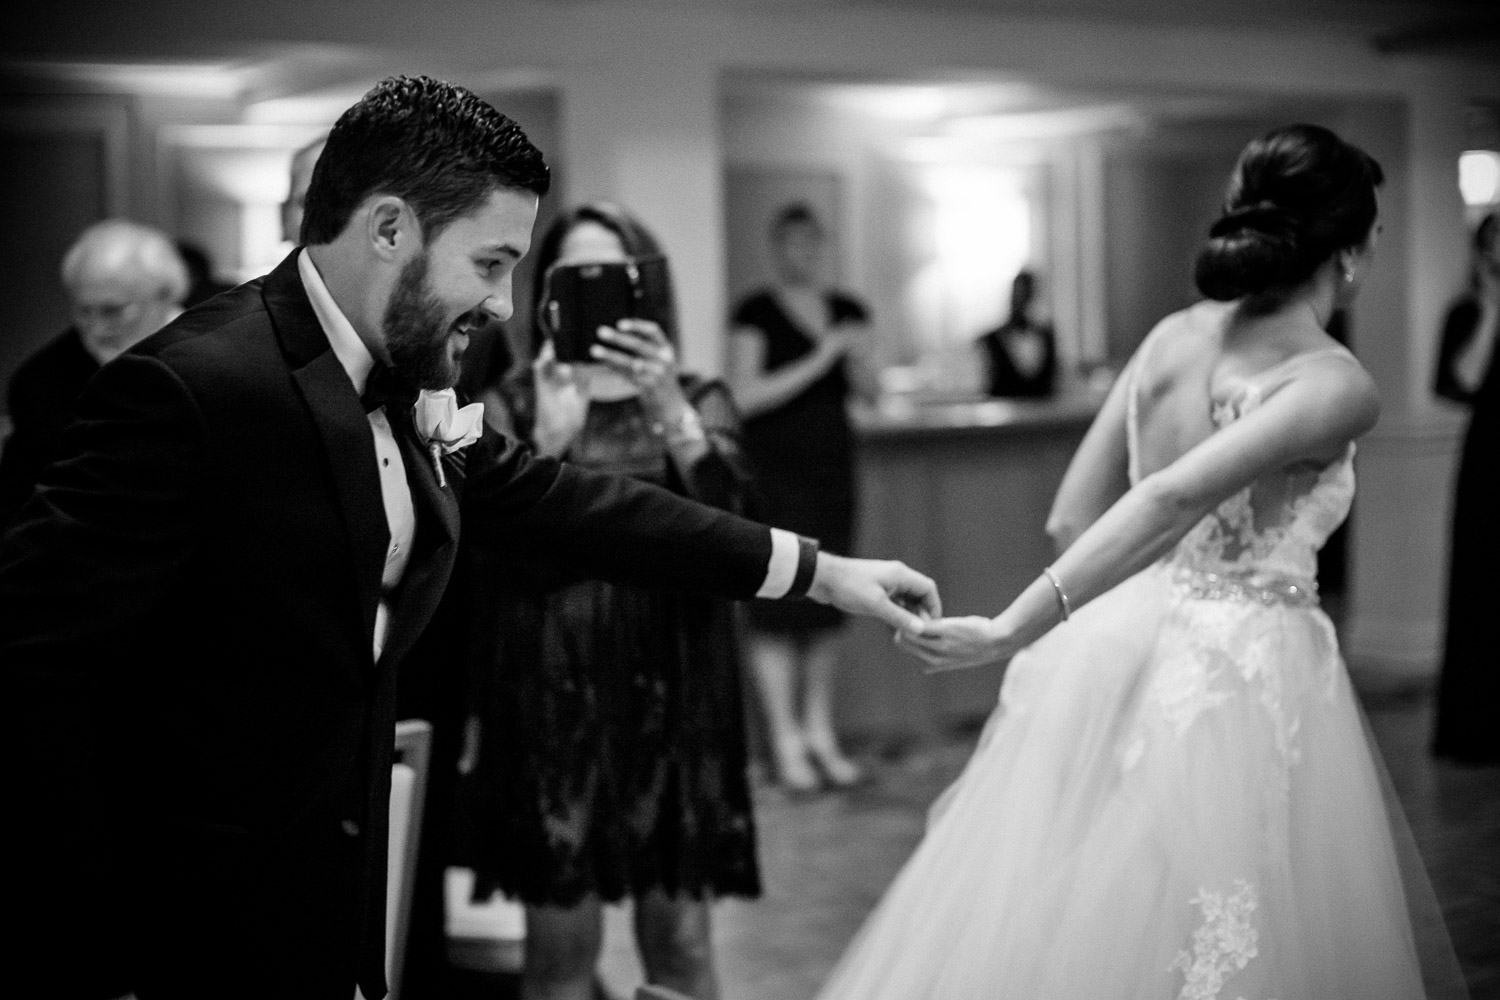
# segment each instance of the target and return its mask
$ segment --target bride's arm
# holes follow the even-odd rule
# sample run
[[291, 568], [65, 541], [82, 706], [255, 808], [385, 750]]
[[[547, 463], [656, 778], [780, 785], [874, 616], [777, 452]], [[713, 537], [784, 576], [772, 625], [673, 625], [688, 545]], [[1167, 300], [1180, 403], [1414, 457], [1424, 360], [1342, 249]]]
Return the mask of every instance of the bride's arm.
[[[1227, 499], [1268, 472], [1306, 461], [1330, 462], [1354, 439], [1372, 427], [1378, 415], [1378, 399], [1368, 374], [1353, 361], [1332, 355], [1309, 363], [1251, 413], [1210, 436], [1167, 467], [1143, 479], [1091, 525], [1051, 567], [1075, 610], [1165, 555], [1196, 523]], [[1031, 583], [1011, 605], [994, 618], [949, 619], [929, 624], [922, 638], [901, 639], [936, 668], [954, 668], [1007, 659], [1043, 635], [1061, 620], [1061, 605], [1052, 581], [1044, 574]]]
[[1105, 401], [1071, 460], [1056, 495], [1046, 523], [1046, 531], [1057, 553], [1065, 551], [1087, 528], [1101, 517], [1129, 488], [1126, 420], [1132, 370], [1136, 363], [1133, 359], [1116, 379]]

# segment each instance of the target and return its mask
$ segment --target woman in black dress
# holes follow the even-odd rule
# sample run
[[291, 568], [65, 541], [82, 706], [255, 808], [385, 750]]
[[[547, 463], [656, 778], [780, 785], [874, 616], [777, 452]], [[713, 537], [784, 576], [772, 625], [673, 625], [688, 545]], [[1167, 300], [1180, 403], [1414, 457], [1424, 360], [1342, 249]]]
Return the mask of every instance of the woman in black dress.
[[[477, 605], [494, 609], [472, 659], [470, 702], [479, 729], [474, 764], [466, 780], [470, 859], [480, 887], [497, 888], [526, 903], [525, 998], [588, 997], [601, 944], [603, 903], [633, 898], [637, 942], [649, 981], [709, 1000], [717, 995], [710, 940], [709, 903], [719, 895], [757, 896], [760, 889], [747, 778], [740, 683], [730, 606], [722, 600], [567, 578], [550, 566], [494, 560], [476, 575], [492, 581]], [[561, 365], [543, 328], [535, 330], [536, 364], [501, 386], [505, 417], [538, 451], [592, 468], [634, 476], [726, 509], [740, 510], [750, 477], [739, 451], [737, 415], [725, 385], [679, 373], [671, 288], [656, 242], [642, 226], [611, 205], [589, 205], [560, 217], [541, 242], [537, 270], [543, 276], [554, 263], [637, 262], [644, 290], [642, 318], [620, 321], [589, 364]]]
[[[784, 208], [772, 225], [771, 242], [778, 283], [743, 300], [733, 314], [727, 377], [745, 417], [745, 449], [755, 465], [762, 518], [820, 540], [825, 551], [851, 554], [855, 502], [852, 439], [846, 404], [851, 393], [874, 396], [874, 377], [866, 361], [869, 348], [868, 312], [860, 302], [821, 283], [822, 227], [806, 205]], [[823, 781], [837, 787], [858, 782], [861, 772], [841, 751], [832, 724], [832, 688], [842, 614], [811, 602], [761, 602], [750, 605], [750, 659], [770, 736], [778, 780], [790, 791], [812, 791]]]
[[1500, 763], [1500, 674], [1491, 623], [1500, 595], [1494, 571], [1500, 564], [1500, 496], [1494, 466], [1500, 447], [1500, 364], [1496, 363], [1497, 332], [1500, 328], [1500, 215], [1492, 213], [1481, 222], [1475, 233], [1471, 290], [1450, 308], [1443, 328], [1434, 391], [1471, 409], [1472, 414], [1462, 452], [1454, 505], [1446, 643], [1440, 679], [1434, 749], [1440, 755], [1474, 763]]

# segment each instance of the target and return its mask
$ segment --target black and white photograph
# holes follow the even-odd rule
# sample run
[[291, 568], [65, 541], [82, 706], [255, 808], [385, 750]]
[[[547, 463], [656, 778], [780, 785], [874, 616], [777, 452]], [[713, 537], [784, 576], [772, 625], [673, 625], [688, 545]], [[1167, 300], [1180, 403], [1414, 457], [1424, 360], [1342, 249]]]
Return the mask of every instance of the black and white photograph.
[[0, 202], [16, 239], [0, 248], [0, 663], [10, 767], [0, 839], [0, 995], [53, 1000], [1500, 1000], [1500, 631], [1500, 234], [1500, 9], [1481, 0], [262, 0], [226, 7], [172, 0], [60, 0], [16, 13], [0, 40]]

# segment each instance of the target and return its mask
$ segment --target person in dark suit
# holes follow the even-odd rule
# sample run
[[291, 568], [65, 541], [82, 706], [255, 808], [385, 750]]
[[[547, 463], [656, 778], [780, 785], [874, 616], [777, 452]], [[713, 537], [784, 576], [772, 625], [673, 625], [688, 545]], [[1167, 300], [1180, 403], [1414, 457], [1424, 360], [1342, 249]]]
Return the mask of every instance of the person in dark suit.
[[1036, 277], [1030, 270], [1022, 270], [1014, 276], [1008, 317], [1004, 323], [980, 336], [977, 345], [983, 357], [987, 374], [985, 389], [989, 396], [1008, 398], [1042, 398], [1052, 394], [1056, 375], [1056, 357], [1055, 338], [1051, 326], [1033, 319], [1030, 312], [1036, 293]]
[[[457, 540], [620, 582], [745, 597], [803, 594], [917, 633], [939, 606], [932, 582], [901, 565], [819, 554], [816, 544], [636, 482], [572, 469], [486, 430], [473, 407], [458, 409], [449, 393], [470, 330], [511, 313], [511, 269], [526, 252], [549, 169], [518, 127], [467, 90], [424, 77], [387, 79], [339, 118], [313, 174], [299, 248], [270, 274], [210, 300], [103, 368], [85, 391], [64, 448], [0, 544], [0, 663], [11, 719], [12, 779], [3, 897], [24, 919], [5, 963], [11, 981], [46, 984], [48, 996], [233, 997], [381, 998], [386, 991], [383, 956], [387, 821], [397, 674], [404, 675], [449, 581]], [[82, 945], [64, 932], [81, 905], [92, 930]]]
[[32, 491], [42, 471], [58, 454], [63, 428], [71, 421], [79, 395], [100, 366], [159, 329], [179, 312], [189, 288], [189, 273], [168, 237], [156, 229], [124, 219], [112, 219], [90, 225], [65, 253], [61, 267], [62, 284], [69, 300], [73, 325], [23, 362], [9, 383], [8, 406], [13, 428], [0, 453], [0, 531], [10, 522]]

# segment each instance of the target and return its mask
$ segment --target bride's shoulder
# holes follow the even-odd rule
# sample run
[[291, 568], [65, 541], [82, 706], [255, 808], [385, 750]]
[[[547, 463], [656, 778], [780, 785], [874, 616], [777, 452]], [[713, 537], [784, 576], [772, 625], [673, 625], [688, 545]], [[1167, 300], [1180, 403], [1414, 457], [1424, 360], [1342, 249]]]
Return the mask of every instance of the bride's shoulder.
[[1230, 314], [1227, 303], [1203, 301], [1169, 314], [1158, 322], [1147, 335], [1142, 344], [1143, 351], [1149, 347], [1153, 355], [1163, 351], [1186, 352], [1198, 354], [1209, 350], [1221, 340]]
[[1222, 339], [1227, 316], [1226, 304], [1215, 302], [1200, 302], [1162, 318], [1149, 332], [1135, 353], [1133, 363], [1140, 374], [1149, 373], [1151, 382], [1167, 380], [1186, 369], [1195, 369], [1214, 353]]
[[1296, 352], [1250, 381], [1246, 391], [1252, 390], [1259, 399], [1266, 402], [1283, 397], [1288, 405], [1277, 408], [1284, 418], [1304, 430], [1319, 433], [1342, 446], [1372, 429], [1380, 415], [1380, 400], [1374, 380], [1353, 354], [1341, 346], [1331, 345]]
[[1372, 425], [1378, 417], [1380, 408], [1378, 389], [1373, 378], [1365, 367], [1348, 349], [1341, 346], [1322, 347], [1294, 357], [1291, 378], [1304, 379], [1324, 398], [1329, 406], [1356, 414], [1358, 423]]

